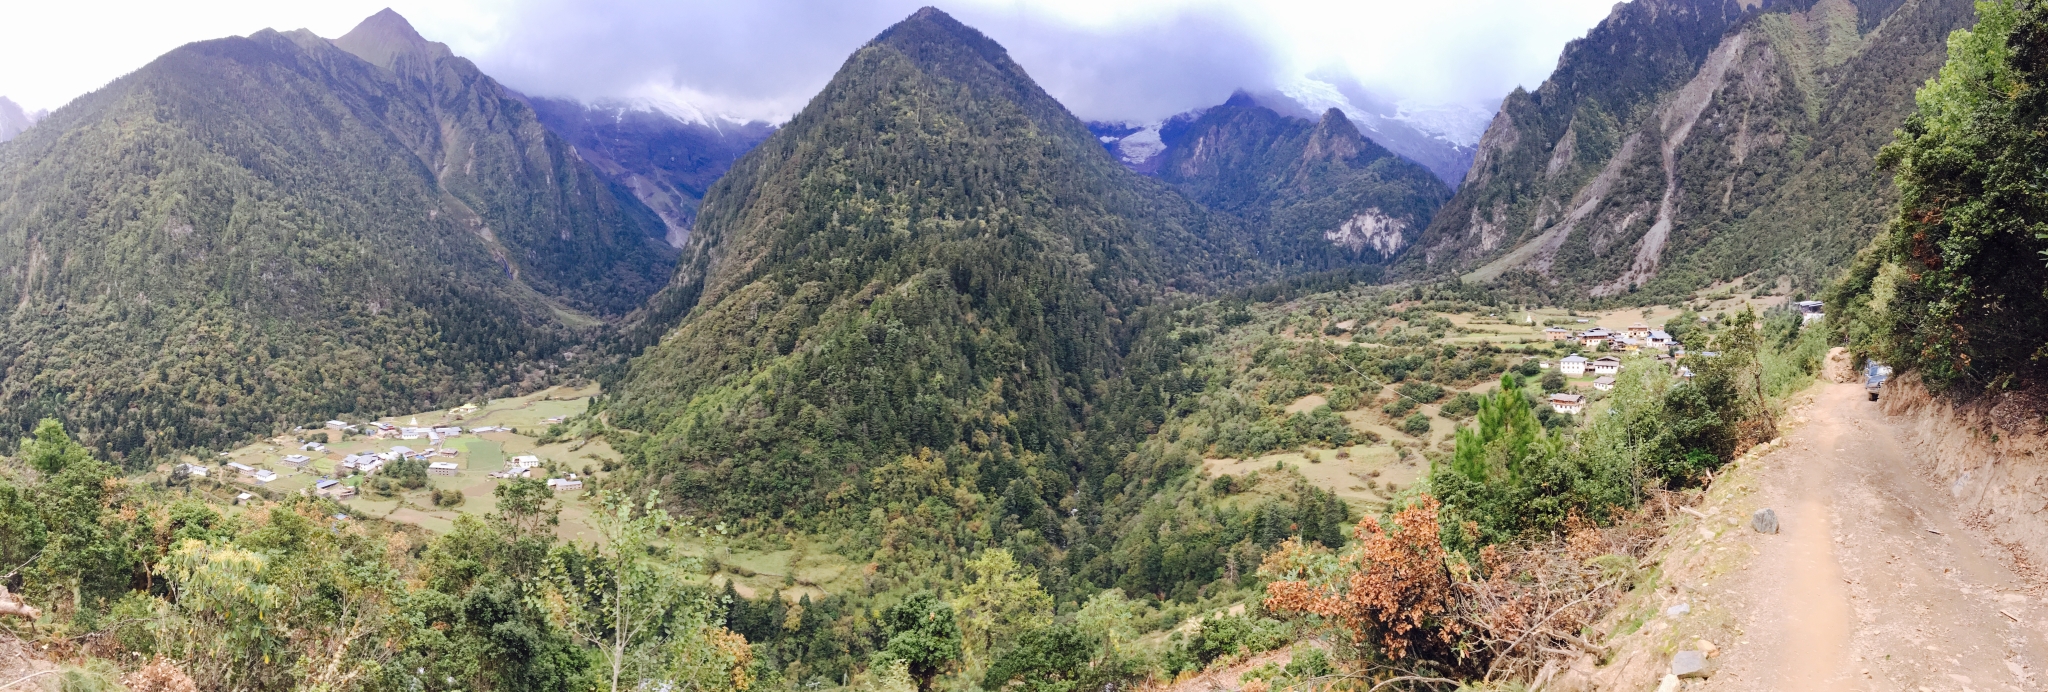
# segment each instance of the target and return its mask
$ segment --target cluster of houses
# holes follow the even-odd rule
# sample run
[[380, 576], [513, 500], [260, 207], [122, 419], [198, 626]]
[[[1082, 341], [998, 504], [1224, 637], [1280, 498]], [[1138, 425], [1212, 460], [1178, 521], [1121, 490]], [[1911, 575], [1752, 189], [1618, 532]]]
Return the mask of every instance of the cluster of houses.
[[[488, 474], [491, 478], [531, 478], [543, 473], [541, 459], [534, 455], [519, 455], [508, 460], [505, 470]], [[549, 488], [556, 491], [569, 490], [581, 490], [584, 486], [584, 480], [572, 473], [560, 478], [548, 478], [546, 482]]]
[[1579, 343], [1586, 350], [1603, 350], [1633, 352], [1648, 349], [1681, 355], [1684, 347], [1666, 331], [1651, 328], [1648, 324], [1637, 322], [1620, 331], [1611, 330], [1598, 326], [1582, 331], [1577, 331], [1555, 326], [1544, 329], [1544, 335], [1548, 341], [1570, 341]]
[[[385, 469], [388, 464], [404, 459], [426, 462], [429, 476], [452, 477], [459, 475], [461, 465], [439, 458], [457, 456], [457, 450], [441, 447], [443, 441], [466, 433], [512, 432], [507, 426], [479, 426], [466, 430], [457, 426], [420, 426], [415, 418], [410, 425], [376, 422], [353, 424], [338, 420], [326, 421], [324, 428], [334, 431], [365, 434], [372, 439], [427, 440], [426, 448], [417, 450], [405, 445], [394, 445], [384, 452], [347, 453], [335, 466], [335, 475], [343, 477], [354, 474], [374, 475]], [[537, 456], [529, 454], [512, 457], [505, 471], [488, 474], [494, 478], [531, 478], [541, 474], [542, 460]], [[284, 466], [302, 470], [310, 467], [316, 456], [329, 453], [328, 446], [319, 442], [307, 442], [298, 446], [298, 453], [287, 454], [280, 460]], [[339, 500], [355, 497], [359, 491], [356, 486], [324, 476], [313, 483], [312, 494]], [[277, 472], [227, 460], [226, 469], [235, 472], [239, 480], [259, 485], [271, 483], [278, 478]], [[584, 488], [585, 481], [573, 473], [561, 478], [547, 478], [550, 490], [574, 490]], [[196, 464], [181, 464], [176, 467], [191, 477], [209, 477], [210, 469]], [[289, 444], [290, 439], [280, 438], [274, 443]], [[470, 405], [467, 412], [473, 412], [477, 407]]]

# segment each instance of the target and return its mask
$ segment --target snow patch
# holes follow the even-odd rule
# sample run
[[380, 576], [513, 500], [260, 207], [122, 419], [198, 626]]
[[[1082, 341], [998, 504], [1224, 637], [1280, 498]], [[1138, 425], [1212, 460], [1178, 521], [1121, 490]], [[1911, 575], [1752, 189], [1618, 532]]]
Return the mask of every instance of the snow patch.
[[1118, 141], [1117, 148], [1118, 153], [1125, 162], [1133, 164], [1141, 164], [1165, 151], [1166, 147], [1160, 136], [1160, 123], [1155, 123]]
[[1404, 231], [1408, 228], [1406, 222], [1390, 217], [1375, 206], [1353, 216], [1337, 228], [1324, 233], [1325, 239], [1358, 255], [1369, 248], [1382, 257], [1391, 257], [1405, 245]]

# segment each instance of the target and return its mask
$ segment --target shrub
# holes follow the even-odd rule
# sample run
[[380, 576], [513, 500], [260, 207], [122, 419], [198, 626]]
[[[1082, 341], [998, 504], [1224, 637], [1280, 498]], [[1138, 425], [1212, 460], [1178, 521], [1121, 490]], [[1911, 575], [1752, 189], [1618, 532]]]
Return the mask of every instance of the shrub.
[[1443, 398], [1446, 390], [1439, 386], [1418, 382], [1407, 382], [1399, 386], [1397, 390], [1401, 396], [1423, 403], [1432, 403]]
[[1218, 477], [1211, 483], [1211, 489], [1214, 494], [1220, 496], [1226, 496], [1231, 494], [1235, 491], [1236, 480], [1235, 476], [1226, 474]]
[[1441, 661], [1453, 660], [1456, 628], [1449, 616], [1454, 596], [1444, 548], [1438, 537], [1438, 501], [1424, 494], [1418, 502], [1394, 514], [1388, 528], [1369, 517], [1360, 521], [1353, 532], [1359, 541], [1338, 556], [1291, 539], [1267, 558], [1259, 573], [1270, 580], [1264, 605], [1271, 611], [1315, 614], [1345, 630], [1354, 644], [1395, 661], [1411, 658]]
[[1401, 424], [1401, 431], [1414, 436], [1420, 436], [1428, 434], [1432, 428], [1431, 422], [1427, 416], [1419, 412], [1409, 415]]
[[1412, 400], [1405, 398], [1398, 398], [1382, 407], [1382, 411], [1391, 418], [1397, 418], [1406, 414], [1416, 408], [1417, 404]]
[[1480, 397], [1470, 392], [1460, 392], [1439, 408], [1443, 416], [1456, 418], [1470, 415], [1478, 410]]

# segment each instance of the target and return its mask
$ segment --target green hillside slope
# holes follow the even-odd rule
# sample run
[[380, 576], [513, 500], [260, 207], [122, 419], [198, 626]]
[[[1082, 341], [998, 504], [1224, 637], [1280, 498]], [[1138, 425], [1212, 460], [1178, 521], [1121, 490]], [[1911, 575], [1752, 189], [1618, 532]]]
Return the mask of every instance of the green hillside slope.
[[1159, 162], [1157, 175], [1197, 203], [1240, 216], [1259, 231], [1254, 239], [1262, 257], [1310, 268], [1333, 269], [1361, 262], [1382, 262], [1397, 255], [1422, 232], [1439, 206], [1450, 197], [1450, 189], [1425, 167], [1395, 155], [1364, 137], [1340, 111], [1331, 108], [1318, 122], [1282, 115], [1240, 93], [1224, 104], [1208, 110], [1176, 133]]
[[1168, 291], [1204, 291], [1258, 273], [1235, 220], [1208, 212], [1110, 160], [1077, 119], [1035, 85], [997, 44], [937, 10], [925, 9], [858, 50], [811, 105], [737, 164], [708, 194], [675, 282], [649, 309], [648, 324], [691, 315], [636, 360], [608, 391], [610, 422], [651, 435], [636, 455], [652, 478], [668, 480], [689, 502], [745, 514], [777, 515], [843, 495], [872, 463], [921, 449], [956, 452], [994, 478], [1045, 473], [1044, 496], [1055, 500], [1071, 487], [1081, 420], [1104, 399], [1103, 381], [1121, 369], [1133, 308]]
[[1913, 89], [1935, 74], [1943, 58], [1942, 39], [1974, 16], [1969, 0], [1819, 0], [1745, 11], [1728, 2], [1654, 0], [1621, 5], [1600, 27], [1567, 48], [1553, 77], [1535, 92], [1511, 94], [1484, 139], [1469, 178], [1404, 261], [1406, 276], [1439, 276], [1450, 271], [1556, 301], [1606, 299], [1634, 303], [1676, 300], [1709, 283], [1752, 274], [1763, 282], [1789, 281], [1793, 290], [1812, 292], [1878, 231], [1893, 192], [1874, 164], [1876, 153], [1911, 110]]
[[495, 82], [386, 11], [334, 44], [309, 33], [271, 31], [186, 45], [60, 110], [21, 137], [0, 146], [0, 304], [8, 309], [0, 339], [0, 430], [24, 430], [44, 415], [63, 418], [90, 443], [115, 456], [188, 449], [347, 413], [412, 409], [525, 381], [601, 317], [630, 311], [658, 288], [674, 265], [659, 243], [661, 223], [636, 202], [620, 200]]

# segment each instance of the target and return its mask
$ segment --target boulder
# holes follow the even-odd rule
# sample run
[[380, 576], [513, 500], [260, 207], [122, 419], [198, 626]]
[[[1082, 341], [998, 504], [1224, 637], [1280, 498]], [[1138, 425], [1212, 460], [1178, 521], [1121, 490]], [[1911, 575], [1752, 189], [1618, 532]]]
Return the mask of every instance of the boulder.
[[1763, 508], [1753, 514], [1751, 523], [1754, 530], [1760, 533], [1775, 534], [1779, 532], [1779, 524], [1773, 508]]
[[1679, 692], [1681, 685], [1681, 680], [1676, 676], [1667, 674], [1662, 678], [1655, 692]]
[[1681, 650], [1676, 653], [1671, 661], [1670, 674], [1679, 678], [1702, 678], [1708, 676], [1708, 669], [1707, 658], [1703, 652], [1695, 650]]

